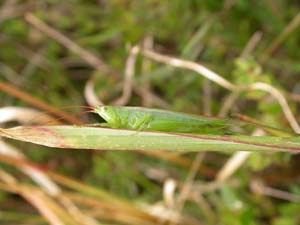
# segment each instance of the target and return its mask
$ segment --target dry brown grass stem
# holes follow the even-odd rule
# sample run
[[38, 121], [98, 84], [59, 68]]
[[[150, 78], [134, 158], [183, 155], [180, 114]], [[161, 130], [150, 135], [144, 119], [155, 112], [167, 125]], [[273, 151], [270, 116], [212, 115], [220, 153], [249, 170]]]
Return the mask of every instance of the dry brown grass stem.
[[61, 118], [62, 118], [72, 124], [82, 124], [82, 122], [75, 117], [69, 114], [59, 110], [44, 102], [19, 89], [16, 87], [6, 83], [2, 82], [0, 82], [0, 90], [1, 90], [9, 94], [26, 102], [44, 111], [46, 111]]
[[127, 59], [125, 69], [124, 75], [125, 74], [123, 86], [123, 93], [120, 98], [119, 98], [112, 103], [114, 105], [126, 105], [130, 99], [132, 93], [133, 81], [133, 80], [135, 73], [136, 60], [138, 52], [138, 48], [137, 46], [133, 46], [135, 47], [131, 48], [129, 56]]
[[208, 80], [207, 79], [204, 83], [202, 88], [204, 97], [203, 100], [203, 111], [204, 115], [209, 116], [211, 116], [212, 112], [212, 86], [210, 81]]
[[263, 35], [264, 34], [260, 31], [256, 31], [252, 36], [246, 45], [243, 51], [242, 52], [240, 57], [243, 58], [247, 58], [253, 51], [261, 40]]
[[134, 92], [143, 98], [145, 98], [146, 95], [147, 97], [147, 98], [151, 99], [152, 105], [154, 105], [158, 107], [166, 109], [170, 109], [171, 107], [171, 105], [166, 101], [157, 95], [152, 92], [148, 89], [146, 89], [137, 85], [134, 85], [133, 90]]
[[300, 195], [295, 194], [270, 187], [269, 187], [265, 185], [261, 182], [257, 180], [253, 180], [251, 183], [250, 187], [253, 192], [262, 195], [264, 195], [291, 202], [299, 203], [300, 201]]
[[189, 172], [183, 185], [180, 193], [177, 199], [176, 209], [180, 212], [183, 208], [188, 197], [193, 187], [194, 180], [200, 167], [200, 166], [205, 154], [203, 153], [198, 153], [192, 164]]
[[0, 24], [4, 21], [8, 19], [10, 19], [19, 16], [23, 14], [28, 10], [30, 3], [26, 2], [23, 4], [17, 4], [17, 0], [6, 0], [2, 5], [0, 9]]
[[[142, 75], [144, 76], [143, 89], [147, 91], [144, 91], [144, 95], [141, 97], [143, 98], [142, 105], [146, 107], [152, 107], [155, 102], [155, 100], [148, 94], [147, 93], [151, 92], [151, 83], [149, 77], [145, 75], [151, 71], [151, 66], [152, 62], [150, 59], [144, 58], [142, 62]], [[144, 49], [153, 49], [154, 41], [153, 35], [149, 34], [144, 39], [142, 44]]]
[[269, 93], [270, 94], [277, 100], [281, 107], [290, 125], [296, 133], [300, 133], [300, 127], [288, 104], [287, 101], [284, 96], [279, 90], [272, 86], [266, 83], [259, 82], [252, 84], [249, 88], [253, 90], [261, 90]]
[[[11, 121], [16, 121], [21, 124], [45, 124], [50, 122], [51, 121], [55, 122], [54, 118], [44, 113], [34, 109], [27, 107], [1, 107], [0, 110], [0, 123], [5, 123]], [[60, 123], [56, 123], [54, 124], [58, 124]]]
[[184, 60], [177, 58], [160, 54], [148, 49], [141, 50], [141, 54], [158, 62], [164, 63], [169, 65], [175, 67], [183, 68], [192, 70], [200, 74], [210, 80], [225, 88], [229, 90], [233, 90], [235, 89], [235, 85], [230, 82], [219, 75], [200, 64], [190, 61]]
[[260, 61], [263, 65], [269, 58], [280, 46], [287, 38], [292, 32], [296, 30], [300, 24], [300, 10], [296, 15], [289, 23], [284, 29], [275, 39], [264, 51], [261, 55], [259, 62]]
[[94, 88], [95, 88], [95, 84], [96, 80], [97, 80], [95, 76], [93, 76], [87, 81], [85, 85], [84, 92], [85, 100], [87, 101], [88, 105], [95, 107], [97, 106], [104, 105], [104, 104], [96, 94]]
[[[88, 225], [97, 225], [98, 223], [91, 217], [83, 213], [77, 208], [72, 201], [65, 196], [61, 195], [62, 191], [59, 186], [55, 183], [41, 170], [36, 167], [32, 166], [33, 164], [25, 158], [25, 156], [19, 150], [12, 146], [4, 142], [0, 141], [0, 160], [13, 165], [18, 169], [22, 171], [27, 175], [40, 186], [42, 190], [50, 196], [48, 197], [58, 198], [58, 200], [61, 204], [68, 212], [79, 224]], [[35, 189], [40, 190], [39, 187]], [[14, 179], [14, 184], [16, 181]]]
[[223, 102], [223, 104], [220, 111], [219, 110], [218, 116], [221, 117], [226, 117], [230, 111], [233, 107], [236, 101], [239, 97], [240, 93], [239, 91], [234, 91], [232, 92], [227, 96]]
[[104, 74], [108, 74], [117, 77], [118, 73], [111, 68], [99, 58], [99, 56], [94, 55], [94, 54], [87, 50], [81, 47], [73, 41], [58, 31], [51, 27], [35, 16], [31, 13], [27, 13], [26, 15], [25, 13], [25, 19], [26, 21], [37, 29], [58, 42], [74, 53], [78, 55], [89, 64], [93, 67], [100, 72]]
[[[21, 196], [29, 202], [32, 206], [36, 208], [43, 217], [44, 218], [52, 225], [63, 225], [65, 224], [61, 218], [48, 206], [49, 200], [39, 189], [27, 186], [24, 186], [16, 182], [12, 183], [4, 183], [0, 182], [0, 189], [5, 191], [10, 192], [21, 195]], [[1, 172], [2, 176], [3, 172]]]

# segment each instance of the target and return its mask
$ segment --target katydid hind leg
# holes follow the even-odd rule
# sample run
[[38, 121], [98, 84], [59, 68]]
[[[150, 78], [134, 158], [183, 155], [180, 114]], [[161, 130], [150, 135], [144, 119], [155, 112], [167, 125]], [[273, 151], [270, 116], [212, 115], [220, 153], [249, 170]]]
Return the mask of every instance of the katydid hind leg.
[[152, 115], [148, 114], [149, 115], [145, 115], [137, 121], [135, 121], [135, 123], [131, 125], [131, 128], [134, 130], [136, 130], [136, 132], [132, 134], [133, 136], [138, 135], [140, 131], [146, 130], [146, 127], [147, 129], [149, 123], [152, 119]]
[[142, 131], [142, 130], [146, 130], [146, 127], [147, 129], [149, 123], [150, 123], [152, 119], [152, 115], [148, 114], [145, 115], [141, 118], [140, 119], [135, 121], [136, 122], [132, 125], [132, 129]]

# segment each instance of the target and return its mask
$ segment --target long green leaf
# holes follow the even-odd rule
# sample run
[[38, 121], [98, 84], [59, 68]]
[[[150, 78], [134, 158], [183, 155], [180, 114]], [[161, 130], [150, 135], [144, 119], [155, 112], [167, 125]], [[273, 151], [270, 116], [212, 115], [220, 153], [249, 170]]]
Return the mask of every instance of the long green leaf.
[[21, 141], [30, 142], [51, 147], [81, 149], [110, 150], [149, 150], [194, 151], [251, 151], [272, 152], [277, 151], [300, 152], [300, 137], [283, 138], [268, 136], [261, 137], [251, 136], [240, 136], [196, 135], [172, 133], [136, 131], [129, 130], [94, 127], [64, 126], [23, 126], [0, 130], [0, 136], [16, 139]]

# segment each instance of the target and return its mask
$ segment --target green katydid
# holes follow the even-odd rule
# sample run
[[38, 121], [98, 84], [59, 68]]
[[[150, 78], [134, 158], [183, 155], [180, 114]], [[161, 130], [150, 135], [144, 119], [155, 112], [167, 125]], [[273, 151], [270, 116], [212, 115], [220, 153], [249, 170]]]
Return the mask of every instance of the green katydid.
[[98, 106], [93, 109], [93, 112], [99, 114], [106, 122], [106, 124], [101, 124], [113, 128], [121, 128], [142, 131], [156, 131], [180, 133], [207, 134], [229, 134], [236, 133], [232, 130], [234, 122], [242, 122], [246, 125], [254, 125], [264, 129], [264, 130], [273, 135], [283, 137], [289, 137], [294, 136], [297, 134], [264, 125], [258, 122], [249, 122], [249, 119], [245, 120], [238, 116], [241, 120], [225, 119], [221, 118], [200, 116], [158, 109], [139, 107], [111, 106]]
[[229, 129], [228, 119], [224, 119], [211, 117], [207, 117], [174, 112], [165, 110], [139, 107], [106, 106], [97, 106], [93, 111], [98, 114], [106, 121], [108, 126], [112, 128], [122, 128], [142, 131], [159, 131], [181, 133], [213, 134], [221, 134], [228, 133]]

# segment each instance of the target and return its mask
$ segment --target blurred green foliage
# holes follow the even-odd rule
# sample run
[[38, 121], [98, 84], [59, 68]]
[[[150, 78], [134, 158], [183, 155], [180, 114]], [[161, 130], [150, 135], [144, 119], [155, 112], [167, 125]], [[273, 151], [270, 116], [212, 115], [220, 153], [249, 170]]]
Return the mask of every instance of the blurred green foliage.
[[[170, 1], [147, 0], [141, 1], [116, 0], [104, 1], [69, 0], [65, 1], [51, 0], [28, 1], [24, 0], [15, 3], [26, 5], [38, 17], [84, 48], [100, 56], [110, 66], [122, 74], [128, 54], [128, 46], [139, 43], [147, 36], [153, 37], [155, 49], [160, 52], [199, 62], [220, 74], [235, 84], [245, 85], [260, 81], [271, 84], [285, 92], [293, 92], [300, 84], [299, 50], [300, 30], [298, 29], [290, 35], [265, 65], [260, 65], [259, 58], [263, 51], [282, 31], [299, 10], [299, 1], [272, 0], [250, 1], [245, 0], [233, 1], [174, 0]], [[97, 72], [79, 57], [28, 24], [21, 15], [1, 19], [0, 32], [0, 81], [9, 82], [52, 105], [62, 109], [67, 106], [78, 106], [86, 104], [83, 95], [84, 83]], [[89, 152], [79, 152], [47, 149], [22, 143], [21, 147], [30, 150], [26, 152], [30, 158], [55, 170], [60, 171], [134, 201], [160, 201], [162, 197], [161, 188], [162, 184], [145, 176], [145, 168], [157, 167], [183, 181], [189, 170], [161, 160], [143, 156], [133, 152], [104, 152], [100, 154]], [[300, 223], [300, 204], [278, 201], [262, 196], [259, 200], [244, 182], [251, 182], [252, 171], [261, 171], [275, 164], [284, 164], [285, 154], [276, 154], [269, 156], [256, 153], [252, 155], [240, 172], [234, 177], [242, 184], [238, 189], [225, 184], [214, 196], [208, 197], [216, 215], [216, 222], [207, 221], [196, 205], [186, 207], [184, 212], [199, 218], [207, 224], [250, 225], [268, 224], [277, 225], [291, 225]], [[216, 116], [229, 92], [191, 71], [173, 68], [153, 62], [149, 71], [143, 71], [142, 64], [145, 60], [140, 57], [138, 61], [136, 82], [143, 86], [146, 78], [150, 80], [152, 91], [170, 104], [173, 110], [203, 114], [205, 101], [204, 86], [209, 84], [212, 114]], [[287, 128], [288, 125], [283, 116], [280, 106], [263, 92], [242, 93], [231, 111], [246, 114], [273, 126]], [[99, 81], [96, 85], [96, 91], [106, 102], [120, 95], [122, 77], [116, 79], [98, 73]], [[263, 37], [249, 57], [239, 58], [242, 52], [253, 34], [258, 31], [263, 32]], [[218, 170], [224, 162], [224, 154], [210, 153], [205, 163]], [[21, 101], [1, 92], [1, 105], [27, 105]], [[134, 95], [129, 105], [142, 105], [142, 99], [138, 95]], [[299, 187], [299, 177], [293, 181], [282, 186], [287, 189], [292, 185]], [[97, 117], [81, 116], [86, 120], [97, 121]], [[10, 197], [0, 192], [0, 202]], [[68, 111], [76, 113], [80, 112], [79, 107]], [[294, 110], [299, 110], [296, 104], [290, 104]], [[278, 170], [277, 179], [281, 180], [281, 172]], [[200, 176], [196, 179], [206, 179]], [[4, 1], [0, 1], [1, 8]]]

